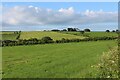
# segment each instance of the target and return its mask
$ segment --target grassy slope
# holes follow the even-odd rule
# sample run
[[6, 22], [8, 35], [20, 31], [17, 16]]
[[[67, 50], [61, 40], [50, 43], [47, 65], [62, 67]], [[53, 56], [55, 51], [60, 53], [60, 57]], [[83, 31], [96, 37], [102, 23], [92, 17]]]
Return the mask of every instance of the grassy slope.
[[2, 40], [16, 40], [16, 37], [19, 35], [17, 34], [4, 34], [0, 35], [1, 37], [2, 35]]
[[13, 77], [27, 77], [31, 78], [36, 77], [72, 77], [92, 77], [88, 74], [91, 73], [93, 71], [91, 67], [91, 65], [92, 65], [96, 64], [99, 58], [99, 57], [103, 52], [104, 51], [108, 51], [108, 46], [112, 46], [112, 47], [117, 45], [115, 41], [97, 41], [95, 42], [84, 42], [74, 43], [56, 44], [37, 45], [31, 46], [24, 46], [10, 47], [6, 47], [2, 48], [3, 50], [3, 70], [4, 72], [3, 77], [8, 77], [6, 78]]
[[14, 32], [10, 31], [12, 32], [7, 31], [9, 32], [0, 32], [0, 40], [16, 40], [16, 38], [18, 35], [19, 34], [14, 34]]
[[48, 36], [55, 40], [59, 40], [63, 38], [69, 39], [74, 38], [85, 38], [83, 36], [79, 36], [67, 34], [64, 34], [55, 32], [51, 32], [47, 31], [49, 32], [45, 31], [47, 32], [36, 31], [33, 31], [29, 32], [22, 32], [20, 38], [23, 39], [37, 38], [39, 38], [39, 39], [45, 36]]
[[[101, 37], [105, 36], [110, 37], [114, 36], [114, 37], [119, 35], [117, 33], [109, 32], [110, 33], [104, 32], [85, 32], [84, 34], [85, 35], [91, 37]], [[80, 32], [63, 32], [63, 33], [76, 35], [80, 36], [84, 35], [83, 34], [80, 34]]]

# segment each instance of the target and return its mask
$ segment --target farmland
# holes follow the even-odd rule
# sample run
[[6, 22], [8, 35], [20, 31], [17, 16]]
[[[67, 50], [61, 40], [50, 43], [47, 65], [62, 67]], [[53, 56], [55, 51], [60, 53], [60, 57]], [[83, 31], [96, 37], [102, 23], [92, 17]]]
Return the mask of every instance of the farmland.
[[[83, 34], [82, 34], [79, 32], [59, 32], [45, 31], [22, 31], [20, 37], [20, 39], [27, 39], [34, 38], [41, 39], [43, 37], [48, 36], [52, 38], [54, 40], [59, 40], [63, 38], [68, 39], [82, 39], [86, 37], [105, 37], [103, 36], [108, 37], [114, 37], [118, 36], [118, 34], [114, 32], [108, 32], [110, 33], [104, 32], [86, 32]], [[1, 34], [0, 32], [0, 36], [2, 36], [2, 40], [9, 40], [7, 39], [12, 40], [16, 40], [16, 38], [18, 35], [19, 34], [15, 34], [12, 32], [2, 32]]]
[[19, 34], [14, 34], [14, 32], [13, 31], [9, 32], [10, 31], [6, 32], [8, 31], [4, 32], [0, 32], [0, 36], [1, 40], [15, 40], [18, 35]]
[[110, 40], [112, 41], [99, 41], [85, 42], [73, 43], [55, 44], [36, 45], [28, 46], [20, 46], [8, 47], [4, 47], [2, 48], [3, 58], [3, 77], [6, 78], [37, 78], [71, 78], [90, 77], [94, 77], [95, 71], [94, 73], [94, 69], [91, 68], [91, 66], [97, 63], [102, 53], [108, 51], [110, 47], [118, 46], [117, 45], [117, 41]]
[[39, 39], [45, 36], [48, 36], [55, 40], [59, 40], [63, 38], [70, 39], [83, 39], [84, 37], [83, 36], [79, 36], [67, 34], [60, 33], [56, 32], [46, 31], [42, 32], [44, 31], [32, 31], [30, 32], [22, 32], [20, 38], [20, 39], [24, 39], [37, 38]]
[[86, 32], [83, 34], [82, 34], [79, 32], [62, 32], [62, 33], [75, 35], [79, 36], [83, 36], [87, 37], [85, 36], [90, 37], [105, 37], [103, 36], [108, 37], [114, 37], [118, 36], [118, 34], [114, 32]]
[[67, 43], [64, 42], [65, 39], [76, 39], [74, 40], [81, 39], [85, 39], [91, 37], [114, 37], [118, 36], [117, 33], [109, 32], [110, 33], [104, 32], [86, 32], [83, 34], [82, 34], [79, 32], [67, 32], [69, 31], [64, 32], [42, 31], [23, 31], [21, 32], [16, 34], [15, 32], [6, 32], [0, 33], [2, 37], [2, 40], [17, 40], [16, 37], [20, 34], [18, 41], [21, 40], [27, 39], [28, 40], [31, 38], [35, 38], [40, 39], [46, 36], [48, 36], [54, 40], [54, 41], [59, 40], [60, 40], [63, 38], [65, 38], [61, 44], [59, 43], [52, 43], [46, 44], [48, 43], [41, 44], [37, 44], [25, 45], [25, 43], [22, 44], [24, 45], [8, 46], [2, 47], [2, 63], [3, 70], [2, 74], [3, 78], [85, 78], [90, 77], [90, 78], [99, 76], [95, 74], [98, 74], [97, 69], [90, 67], [99, 63], [99, 60], [100, 56], [104, 53], [102, 52], [106, 52], [113, 47], [117, 46], [117, 41], [116, 39], [112, 40], [99, 40], [87, 41], [87, 40], [84, 42], [80, 41], [80, 42], [75, 41]]

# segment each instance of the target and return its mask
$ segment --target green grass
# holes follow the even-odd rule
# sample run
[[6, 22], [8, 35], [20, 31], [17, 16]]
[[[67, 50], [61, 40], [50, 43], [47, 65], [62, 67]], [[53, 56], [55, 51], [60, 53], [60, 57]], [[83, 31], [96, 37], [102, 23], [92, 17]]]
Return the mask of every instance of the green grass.
[[0, 32], [0, 40], [16, 40], [16, 38], [18, 35], [19, 34], [14, 34], [14, 32], [12, 31], [3, 31], [5, 32]]
[[16, 38], [18, 35], [19, 34], [15, 34], [12, 32], [2, 32], [4, 33], [0, 34], [0, 40], [16, 40]]
[[118, 34], [114, 32], [89, 32], [91, 33], [88, 32], [84, 34], [87, 35], [90, 37], [105, 37], [103, 36], [108, 37], [114, 37], [118, 36]]
[[17, 34], [4, 34], [0, 35], [1, 37], [2, 35], [2, 40], [16, 40], [16, 37], [19, 35]]
[[97, 64], [98, 61], [103, 52], [105, 52], [109, 50], [109, 47], [112, 47], [117, 46], [117, 42], [115, 41], [97, 41], [95, 42], [85, 42], [73, 43], [55, 44], [36, 45], [30, 46], [20, 46], [8, 47], [4, 47], [2, 48], [3, 58], [2, 63], [3, 61], [3, 78], [66, 78], [77, 78], [92, 77], [91, 74], [92, 72], [93, 74], [95, 73], [91, 67], [91, 65]]
[[0, 30], [0, 34], [11, 34], [15, 32], [13, 31], [3, 31], [1, 32]]
[[118, 34], [114, 32], [108, 32], [110, 33], [104, 32], [86, 32], [83, 34], [82, 34], [79, 32], [61, 32], [63, 33], [75, 35], [82, 36], [95, 37], [105, 37], [103, 36], [108, 37], [114, 37], [118, 36]]
[[45, 32], [39, 31], [30, 31], [28, 32], [22, 32], [20, 38], [21, 39], [25, 39], [36, 38], [41, 39], [43, 37], [48, 36], [55, 40], [59, 40], [63, 38], [70, 39], [78, 38], [79, 39], [83, 39], [84, 37], [83, 36], [79, 36], [67, 34], [60, 33], [56, 32], [46, 31]]

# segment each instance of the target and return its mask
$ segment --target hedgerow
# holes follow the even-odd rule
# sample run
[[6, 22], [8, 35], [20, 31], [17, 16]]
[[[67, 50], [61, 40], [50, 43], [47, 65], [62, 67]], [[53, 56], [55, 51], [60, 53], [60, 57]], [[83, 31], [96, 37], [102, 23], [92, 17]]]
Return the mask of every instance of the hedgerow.
[[113, 40], [119, 38], [117, 37], [96, 37], [92, 38], [91, 36], [91, 38], [77, 39], [67, 39], [63, 38], [60, 40], [53, 41], [53, 39], [48, 36], [43, 37], [42, 39], [32, 38], [27, 40], [25, 39], [9, 40], [2, 40], [0, 41], [1, 45], [0, 46], [4, 47], [7, 46], [11, 46], [24, 45], [28, 45], [39, 44], [43, 44], [56, 43], [63, 43], [76, 42], [89, 41], [93, 41], [106, 40]]

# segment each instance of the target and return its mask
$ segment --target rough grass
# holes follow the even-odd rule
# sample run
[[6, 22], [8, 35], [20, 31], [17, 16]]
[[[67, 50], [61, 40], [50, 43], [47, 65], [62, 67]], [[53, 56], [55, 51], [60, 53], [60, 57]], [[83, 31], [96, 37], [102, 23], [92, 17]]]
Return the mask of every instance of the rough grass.
[[109, 50], [109, 47], [117, 46], [117, 45], [116, 41], [97, 41], [95, 42], [85, 42], [73, 43], [55, 44], [36, 45], [32, 46], [24, 46], [8, 47], [4, 47], [2, 48], [3, 58], [3, 78], [42, 78], [80, 78], [89, 77], [87, 78], [94, 77], [91, 73], [95, 73], [91, 67], [91, 65], [97, 64], [98, 60], [99, 62], [99, 57], [101, 56], [103, 52], [105, 52]]
[[63, 38], [68, 39], [74, 39], [75, 38], [80, 39], [85, 38], [83, 36], [79, 36], [67, 34], [58, 33], [58, 32], [44, 31], [30, 31], [28, 32], [22, 32], [20, 38], [21, 39], [25, 39], [36, 38], [41, 39], [43, 37], [48, 36], [55, 40], [59, 40]]

